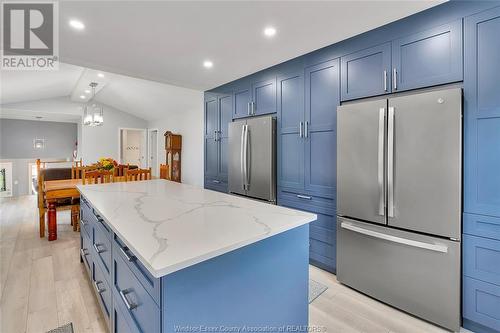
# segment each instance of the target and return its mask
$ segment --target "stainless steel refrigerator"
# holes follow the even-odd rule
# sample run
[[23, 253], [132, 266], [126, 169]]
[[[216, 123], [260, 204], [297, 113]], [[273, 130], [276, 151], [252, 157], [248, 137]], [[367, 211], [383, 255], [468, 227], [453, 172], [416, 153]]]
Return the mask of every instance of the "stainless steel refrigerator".
[[229, 192], [250, 197], [256, 199], [267, 201], [272, 203], [276, 203], [276, 119], [271, 116], [263, 116], [261, 117], [249, 118], [229, 123], [229, 163], [228, 170]]
[[451, 330], [458, 331], [460, 327], [460, 266], [462, 150], [462, 89], [454, 88], [417, 94], [343, 105], [338, 108], [337, 119], [338, 128], [337, 147], [337, 277], [339, 281], [384, 302]]

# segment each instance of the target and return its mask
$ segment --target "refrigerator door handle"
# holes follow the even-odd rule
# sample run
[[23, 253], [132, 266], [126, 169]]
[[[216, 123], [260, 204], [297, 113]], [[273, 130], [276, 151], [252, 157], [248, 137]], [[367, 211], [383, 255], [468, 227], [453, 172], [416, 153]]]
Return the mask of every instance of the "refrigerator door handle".
[[379, 198], [379, 210], [378, 214], [384, 216], [385, 214], [385, 201], [384, 178], [384, 145], [385, 123], [385, 108], [380, 108], [379, 111], [378, 139], [378, 176]]
[[245, 132], [244, 139], [244, 177], [245, 189], [249, 191], [249, 148], [249, 132], [248, 125], [244, 125], [244, 134]]
[[240, 150], [240, 170], [241, 174], [243, 177], [243, 190], [246, 190], [246, 186], [245, 181], [246, 177], [245, 176], [245, 142], [244, 144], [245, 136], [245, 129], [246, 125], [243, 125], [241, 129], [241, 133]]
[[388, 112], [388, 130], [387, 159], [387, 179], [388, 201], [388, 217], [394, 217], [394, 127], [395, 111], [394, 107], [389, 107]]
[[446, 245], [438, 244], [432, 244], [404, 238], [399, 237], [382, 233], [375, 231], [362, 228], [346, 222], [342, 222], [341, 227], [348, 230], [368, 236], [385, 240], [392, 242], [414, 247], [425, 249], [437, 252], [446, 253], [448, 252], [448, 248]]

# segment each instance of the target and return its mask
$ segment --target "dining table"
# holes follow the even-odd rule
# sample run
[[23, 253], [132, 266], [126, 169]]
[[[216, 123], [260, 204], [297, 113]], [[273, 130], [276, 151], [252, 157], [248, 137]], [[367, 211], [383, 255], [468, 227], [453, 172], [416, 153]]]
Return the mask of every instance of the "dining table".
[[[80, 194], [76, 186], [82, 184], [82, 179], [65, 179], [61, 180], [52, 180], [44, 182], [44, 194], [48, 215], [48, 241], [52, 241], [57, 240], [57, 217], [56, 204], [58, 200], [65, 199], [72, 199], [79, 198]], [[125, 181], [125, 176], [113, 177], [113, 182]]]

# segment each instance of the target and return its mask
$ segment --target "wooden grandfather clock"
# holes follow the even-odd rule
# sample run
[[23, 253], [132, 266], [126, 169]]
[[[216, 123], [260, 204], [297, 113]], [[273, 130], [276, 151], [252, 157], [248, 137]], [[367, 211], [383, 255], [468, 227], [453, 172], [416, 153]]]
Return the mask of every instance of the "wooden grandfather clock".
[[182, 136], [168, 131], [164, 133], [165, 139], [166, 159], [166, 163], [168, 166], [168, 179], [177, 182], [181, 183], [181, 158], [182, 140]]

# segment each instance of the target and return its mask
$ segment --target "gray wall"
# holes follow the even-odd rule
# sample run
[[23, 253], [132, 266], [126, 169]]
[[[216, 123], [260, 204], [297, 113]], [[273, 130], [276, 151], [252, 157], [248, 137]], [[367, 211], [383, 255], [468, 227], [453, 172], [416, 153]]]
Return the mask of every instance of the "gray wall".
[[[12, 186], [13, 196], [29, 195], [30, 184], [29, 183], [29, 163], [34, 163], [38, 157], [45, 160], [57, 160], [66, 159], [71, 162], [77, 138], [77, 124], [73, 123], [52, 122], [8, 119], [0, 119], [0, 161], [13, 162], [12, 178], [13, 182]], [[45, 149], [34, 149], [33, 142], [33, 138], [41, 138], [45, 139]]]
[[[73, 123], [52, 122], [9, 119], [0, 119], [0, 159], [58, 158], [71, 158], [74, 150], [77, 139], [77, 124]], [[42, 149], [34, 149], [33, 140], [36, 138], [45, 139], [45, 147]]]

